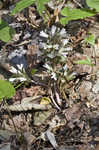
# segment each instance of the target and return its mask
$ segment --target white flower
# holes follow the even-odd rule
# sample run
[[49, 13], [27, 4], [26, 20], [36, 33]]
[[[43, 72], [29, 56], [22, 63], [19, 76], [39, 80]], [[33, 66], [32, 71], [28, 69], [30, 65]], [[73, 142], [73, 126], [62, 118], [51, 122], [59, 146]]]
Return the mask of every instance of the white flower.
[[49, 1], [48, 4], [49, 7], [53, 9], [55, 9], [54, 3], [51, 1]]
[[47, 45], [47, 49], [48, 47], [49, 49], [53, 47], [52, 45]]
[[66, 51], [71, 51], [72, 49], [72, 47], [68, 47], [67, 46]]
[[10, 78], [9, 81], [11, 82], [13, 82], [17, 79], [15, 78]]
[[55, 44], [54, 46], [53, 44], [53, 48], [57, 50], [59, 49], [59, 44]]
[[67, 70], [68, 68], [66, 63], [63, 67], [64, 70]]
[[55, 72], [52, 72], [51, 74], [51, 78], [55, 80], [57, 80], [57, 77]]
[[45, 44], [44, 42], [40, 42], [40, 44], [39, 48], [42, 49], [44, 48]]
[[60, 32], [61, 37], [62, 36], [65, 36], [66, 35], [66, 31], [65, 28], [62, 28]]
[[48, 45], [46, 43], [42, 42], [40, 44], [40, 49], [42, 49], [46, 50], [48, 47]]
[[64, 49], [66, 48], [62, 47], [59, 49], [59, 54], [60, 54], [66, 50]]
[[63, 46], [67, 45], [68, 41], [68, 39], [64, 39], [62, 40]]
[[18, 77], [14, 78], [10, 78], [9, 80], [10, 82], [14, 82], [14, 81], [18, 80], [22, 82], [22, 81], [26, 81], [27, 79], [23, 77]]
[[9, 71], [15, 74], [20, 73], [20, 71], [18, 71], [15, 67], [11, 66], [11, 69]]
[[18, 69], [21, 71], [23, 70], [23, 64], [19, 64], [21, 65], [17, 64]]
[[14, 68], [16, 67], [11, 66], [11, 69], [9, 71], [15, 74], [24, 74], [22, 72], [24, 71], [25, 73], [24, 67], [23, 69], [23, 64], [18, 65], [20, 64], [17, 65], [18, 69]]
[[54, 35], [56, 30], [56, 26], [53, 25], [51, 29], [51, 35], [53, 36]]
[[48, 57], [52, 59], [56, 56], [55, 55], [53, 51], [51, 53], [47, 54]]
[[40, 34], [41, 37], [48, 38], [48, 34], [43, 31], [41, 31]]
[[43, 46], [44, 50], [48, 49], [48, 46], [45, 42], [44, 48]]
[[61, 55], [64, 55], [62, 56], [67, 57], [68, 53], [66, 52], [62, 52]]
[[52, 67], [46, 63], [47, 64], [43, 65], [44, 67], [50, 71], [53, 71]]
[[8, 58], [11, 59], [17, 56], [18, 57], [22, 57], [25, 53], [26, 55], [26, 50], [23, 49], [23, 47], [19, 47], [21, 48], [18, 50], [13, 51], [13, 52], [8, 55]]

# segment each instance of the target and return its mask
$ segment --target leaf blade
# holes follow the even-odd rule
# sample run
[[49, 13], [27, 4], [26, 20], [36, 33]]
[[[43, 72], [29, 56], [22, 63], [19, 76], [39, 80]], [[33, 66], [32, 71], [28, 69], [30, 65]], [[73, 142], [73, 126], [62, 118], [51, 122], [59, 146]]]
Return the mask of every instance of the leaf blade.
[[75, 64], [79, 64], [84, 65], [94, 66], [94, 65], [91, 61], [91, 59], [87, 56], [86, 55], [86, 59], [75, 61], [74, 62]]
[[64, 25], [68, 23], [68, 21], [74, 20], [81, 19], [88, 17], [93, 16], [97, 13], [93, 11], [88, 9], [72, 9], [72, 10], [68, 7], [66, 7], [62, 9], [61, 12], [62, 15], [66, 17], [62, 17], [60, 20], [60, 22]]
[[1, 84], [0, 89], [0, 100], [4, 98], [12, 98], [10, 97], [14, 96], [15, 92], [15, 89], [11, 83], [5, 80], [0, 80], [0, 86]]
[[42, 14], [45, 9], [45, 4], [49, 2], [51, 0], [37, 0], [37, 9], [40, 15], [42, 16]]
[[90, 44], [94, 46], [95, 44], [95, 39], [93, 34], [90, 34], [89, 36], [84, 39], [87, 44], [89, 43]]
[[22, 0], [16, 3], [16, 7], [12, 10], [11, 15], [13, 15], [20, 12], [21, 11], [27, 7], [28, 7], [34, 3], [36, 1], [34, 0]]
[[99, 12], [99, 0], [86, 0], [87, 5], [92, 8], [96, 9], [97, 12]]
[[0, 40], [5, 41], [3, 42], [8, 42], [13, 38], [11, 37], [15, 34], [15, 30], [10, 27], [9, 27], [8, 23], [4, 21], [1, 19], [0, 20]]

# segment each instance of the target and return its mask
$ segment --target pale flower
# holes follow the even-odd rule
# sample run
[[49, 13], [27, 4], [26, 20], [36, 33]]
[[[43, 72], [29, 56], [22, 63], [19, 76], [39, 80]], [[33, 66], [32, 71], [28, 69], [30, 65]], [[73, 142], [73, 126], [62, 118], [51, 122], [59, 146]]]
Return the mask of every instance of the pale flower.
[[18, 81], [22, 81], [20, 82], [28, 80], [24, 77], [23, 76], [23, 71], [24, 67], [23, 69], [23, 64], [18, 65], [20, 64], [17, 65], [18, 69], [14, 68], [16, 67], [11, 66], [10, 72], [11, 72], [17, 75], [18, 74], [22, 76], [20, 77], [13, 77], [8, 80], [11, 82], [13, 82], [17, 80]]
[[40, 34], [41, 37], [48, 38], [48, 34], [47, 34], [43, 31], [41, 31]]
[[62, 36], [66, 35], [66, 31], [65, 28], [62, 28], [60, 32], [61, 37]]
[[18, 69], [14, 68], [16, 67], [11, 66], [11, 69], [9, 71], [15, 74], [22, 74], [23, 68], [23, 64], [18, 65], [20, 64], [17, 65]]
[[14, 82], [14, 81], [18, 80], [22, 82], [22, 81], [26, 81], [27, 79], [23, 77], [18, 77], [14, 78], [10, 78], [9, 80], [10, 82]]
[[61, 55], [64, 55], [62, 56], [67, 57], [68, 53], [66, 52], [62, 52]]
[[67, 64], [66, 63], [63, 67], [64, 70], [67, 70], [68, 68]]
[[21, 65], [17, 64], [18, 69], [21, 71], [23, 71], [23, 69], [24, 71], [23, 64], [19, 64]]
[[53, 48], [57, 50], [59, 49], [59, 44], [55, 44], [54, 46], [53, 44]]
[[64, 46], [68, 44], [68, 39], [64, 39], [62, 40], [63, 46]]
[[19, 73], [18, 72], [18, 71], [15, 67], [11, 66], [11, 69], [9, 71], [15, 74]]
[[71, 51], [72, 49], [72, 47], [68, 47], [67, 46], [66, 51]]
[[52, 72], [51, 74], [51, 78], [55, 80], [57, 80], [57, 77], [55, 72]]
[[53, 36], [54, 35], [56, 30], [56, 26], [53, 25], [51, 29], [51, 35]]
[[50, 49], [54, 46], [51, 45], [47, 45], [47, 48]]
[[13, 82], [17, 79], [15, 78], [10, 78], [9, 81], [11, 82]]
[[40, 49], [44, 49], [42, 48], [47, 47], [46, 44], [47, 43], [41, 42], [40, 43]]
[[52, 71], [53, 70], [51, 66], [46, 63], [46, 64], [43, 65], [44, 67], [50, 71]]

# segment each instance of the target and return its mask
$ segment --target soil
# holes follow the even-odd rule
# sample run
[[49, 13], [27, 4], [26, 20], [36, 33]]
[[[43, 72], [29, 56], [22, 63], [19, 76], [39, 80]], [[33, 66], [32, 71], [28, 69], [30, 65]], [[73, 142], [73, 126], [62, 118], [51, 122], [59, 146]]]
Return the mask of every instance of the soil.
[[[16, 94], [10, 99], [6, 99], [7, 103], [3, 100], [1, 101], [0, 106], [0, 149], [3, 150], [5, 149], [10, 150], [58, 150], [99, 150], [99, 42], [98, 38], [99, 34], [99, 15], [85, 19], [73, 21], [70, 21], [68, 25], [64, 26], [69, 36], [69, 40], [73, 50], [68, 54], [66, 62], [70, 71], [69, 74], [75, 73], [76, 75], [74, 79], [68, 81], [64, 84], [58, 80], [60, 84], [53, 80], [44, 67], [45, 60], [44, 56], [37, 56], [40, 54], [39, 45], [40, 36], [39, 35], [42, 30], [47, 27], [48, 28], [53, 25], [52, 20], [49, 20], [46, 26], [42, 17], [40, 17], [34, 5], [27, 8], [18, 14], [12, 17], [6, 15], [2, 16], [2, 14], [6, 14], [6, 8], [9, 12], [10, 4], [11, 6], [16, 5], [12, 2], [9, 2], [7, 8], [6, 4], [2, 5], [2, 9], [0, 15], [5, 20], [12, 26], [16, 29], [16, 33], [12, 41], [7, 43], [0, 41], [0, 79], [8, 80], [12, 77], [12, 73], [10, 71], [11, 66], [14, 66], [19, 63], [22, 63], [28, 76], [31, 80], [22, 84], [19, 82], [13, 83], [16, 88]], [[93, 34], [95, 38], [95, 45], [85, 44], [84, 40], [88, 35], [89, 32]], [[78, 64], [73, 63], [78, 60], [85, 60], [87, 55], [91, 60], [94, 66]], [[38, 71], [32, 75], [31, 72], [34, 68]], [[73, 2], [73, 7], [77, 7], [75, 1], [71, 1], [71, 5]], [[14, 54], [18, 54], [16, 58], [12, 59]], [[61, 24], [55, 23], [56, 26], [61, 27]], [[19, 55], [23, 56], [20, 59]], [[19, 54], [18, 53], [17, 50], [20, 50]], [[83, 7], [86, 6], [85, 2]], [[51, 11], [51, 12], [53, 16], [53, 11]]]

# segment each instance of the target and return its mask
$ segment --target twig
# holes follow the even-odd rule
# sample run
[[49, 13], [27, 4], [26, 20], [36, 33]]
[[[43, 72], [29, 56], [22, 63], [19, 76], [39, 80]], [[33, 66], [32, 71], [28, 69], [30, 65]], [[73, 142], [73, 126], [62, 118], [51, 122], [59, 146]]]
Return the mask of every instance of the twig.
[[35, 98], [31, 97], [26, 97], [28, 98], [24, 98], [21, 102], [21, 104], [16, 104], [4, 107], [4, 109], [6, 109], [10, 111], [13, 111], [18, 112], [32, 110], [32, 109], [35, 110], [48, 110], [49, 108], [49, 106], [41, 104], [37, 104], [33, 103], [33, 101], [38, 99], [42, 97], [35, 97], [37, 98], [33, 97]]
[[50, 96], [54, 105], [55, 105], [58, 110], [60, 110], [62, 109], [58, 106], [53, 97], [52, 90], [50, 92], [51, 96]]
[[16, 133], [18, 139], [18, 134], [14, 121], [11, 113], [8, 105], [6, 101], [5, 99], [5, 102], [6, 106], [10, 119], [11, 119]]

